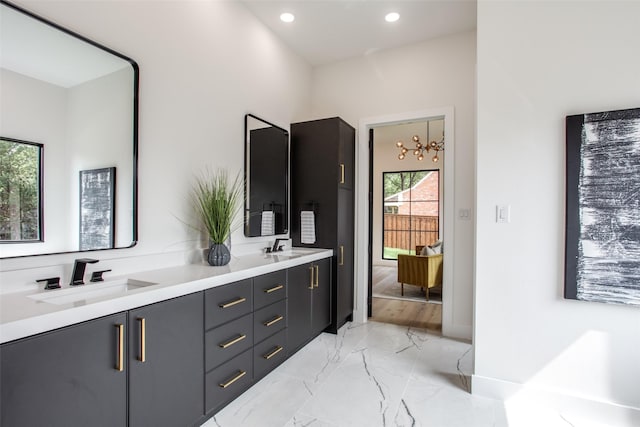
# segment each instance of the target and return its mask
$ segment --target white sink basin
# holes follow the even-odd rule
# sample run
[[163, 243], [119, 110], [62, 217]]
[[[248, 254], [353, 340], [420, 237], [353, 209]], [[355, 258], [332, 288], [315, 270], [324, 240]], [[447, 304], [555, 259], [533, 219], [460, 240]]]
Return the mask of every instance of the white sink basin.
[[282, 259], [290, 259], [299, 257], [310, 254], [309, 253], [309, 252], [304, 251], [288, 250], [290, 251], [274, 252], [268, 254], [268, 255]]
[[47, 291], [29, 296], [29, 298], [46, 303], [57, 305], [61, 305], [86, 301], [107, 296], [119, 294], [125, 294], [130, 291], [157, 284], [157, 283], [143, 281], [132, 279], [123, 279], [120, 280], [90, 283], [71, 288], [60, 289]]

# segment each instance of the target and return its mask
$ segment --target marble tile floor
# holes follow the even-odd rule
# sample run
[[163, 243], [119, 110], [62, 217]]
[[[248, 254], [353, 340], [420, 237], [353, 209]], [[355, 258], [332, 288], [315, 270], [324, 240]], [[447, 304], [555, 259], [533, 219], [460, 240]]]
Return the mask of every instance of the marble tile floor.
[[427, 330], [370, 321], [364, 324], [347, 324], [335, 335], [323, 333], [246, 392], [205, 423], [204, 427], [337, 427], [350, 426], [357, 427], [420, 426], [441, 427], [508, 426], [502, 402], [471, 395], [469, 391], [472, 353], [470, 344], [442, 337]]

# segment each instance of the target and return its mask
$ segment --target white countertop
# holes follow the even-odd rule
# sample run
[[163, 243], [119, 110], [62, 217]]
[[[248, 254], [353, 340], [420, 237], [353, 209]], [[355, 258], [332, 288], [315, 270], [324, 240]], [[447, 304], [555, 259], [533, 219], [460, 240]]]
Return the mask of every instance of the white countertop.
[[128, 275], [124, 277], [105, 277], [105, 282], [93, 283], [87, 282], [82, 287], [83, 291], [101, 287], [124, 279], [155, 283], [144, 287], [58, 305], [35, 299], [40, 295], [63, 295], [70, 292], [68, 284], [61, 289], [45, 291], [41, 288], [34, 290], [4, 294], [0, 295], [0, 343], [7, 342], [81, 322], [128, 310], [222, 285], [333, 256], [333, 251], [329, 249], [294, 248], [293, 250], [272, 254], [259, 254], [234, 257], [228, 265], [221, 267], [212, 267], [206, 264], [196, 264], [146, 271]]

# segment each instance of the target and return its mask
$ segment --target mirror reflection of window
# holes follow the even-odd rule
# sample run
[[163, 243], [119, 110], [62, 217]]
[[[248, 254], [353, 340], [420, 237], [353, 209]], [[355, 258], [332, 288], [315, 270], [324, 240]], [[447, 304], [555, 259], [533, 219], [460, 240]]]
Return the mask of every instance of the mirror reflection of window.
[[37, 242], [42, 241], [42, 210], [41, 206], [42, 194], [41, 172], [42, 168], [42, 144], [2, 137], [0, 141], [0, 242], [4, 243], [17, 242]]

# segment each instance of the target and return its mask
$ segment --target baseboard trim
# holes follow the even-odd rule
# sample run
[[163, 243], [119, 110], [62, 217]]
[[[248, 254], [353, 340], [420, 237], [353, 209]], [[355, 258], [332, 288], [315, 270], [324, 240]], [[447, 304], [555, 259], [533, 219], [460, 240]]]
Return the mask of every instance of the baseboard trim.
[[442, 334], [446, 337], [472, 341], [472, 325], [467, 325], [453, 324], [447, 325], [444, 320], [444, 313], [443, 316], [443, 325]]
[[498, 379], [472, 374], [471, 383], [472, 394], [504, 401], [508, 413], [511, 406], [536, 408], [537, 413], [545, 412], [550, 413], [568, 422], [572, 420], [589, 420], [593, 422], [588, 425], [618, 426], [623, 427], [640, 426], [640, 408], [624, 405], [614, 402], [595, 399], [591, 397], [568, 394], [560, 390], [546, 389], [532, 385], [515, 383]]

